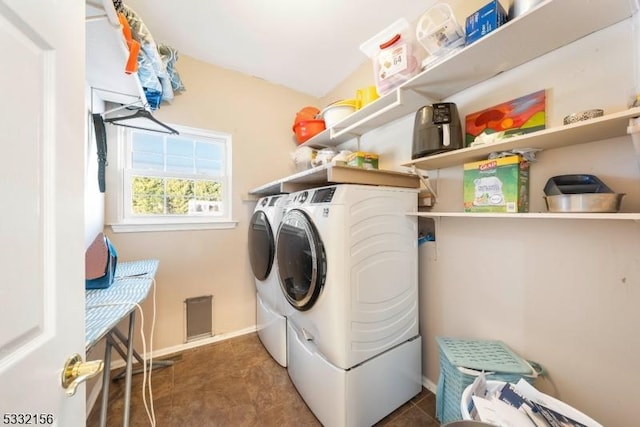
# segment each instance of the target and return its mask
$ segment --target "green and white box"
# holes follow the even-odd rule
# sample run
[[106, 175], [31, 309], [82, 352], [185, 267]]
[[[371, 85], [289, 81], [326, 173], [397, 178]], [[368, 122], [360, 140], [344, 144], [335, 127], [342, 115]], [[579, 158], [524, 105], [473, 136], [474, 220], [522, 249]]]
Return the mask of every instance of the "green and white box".
[[520, 213], [529, 211], [529, 162], [517, 154], [512, 156], [464, 164], [463, 182], [464, 194], [464, 212], [489, 212]]

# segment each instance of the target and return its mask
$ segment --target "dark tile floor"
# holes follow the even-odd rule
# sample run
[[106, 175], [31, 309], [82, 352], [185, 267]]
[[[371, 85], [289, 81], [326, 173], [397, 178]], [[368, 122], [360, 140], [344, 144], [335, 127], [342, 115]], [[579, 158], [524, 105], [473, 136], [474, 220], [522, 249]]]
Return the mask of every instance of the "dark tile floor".
[[[167, 358], [175, 361], [172, 366], [153, 371], [151, 379], [156, 423], [157, 427], [250, 426], [321, 426], [308, 408], [289, 379], [286, 369], [277, 364], [263, 347], [256, 333], [254, 333], [185, 351]], [[435, 419], [435, 395], [423, 388], [420, 393], [377, 424], [379, 426], [417, 426], [438, 427], [439, 423]], [[130, 426], [150, 426], [142, 398], [143, 375], [139, 374], [133, 378]], [[107, 426], [122, 426], [124, 380], [117, 380], [110, 383], [110, 400]], [[99, 426], [100, 397], [87, 420], [87, 427]]]

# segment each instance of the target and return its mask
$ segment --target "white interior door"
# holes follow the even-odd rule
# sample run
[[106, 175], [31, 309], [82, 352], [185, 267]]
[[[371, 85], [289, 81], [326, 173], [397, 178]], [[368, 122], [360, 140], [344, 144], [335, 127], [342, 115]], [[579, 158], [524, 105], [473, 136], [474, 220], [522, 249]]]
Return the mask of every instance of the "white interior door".
[[73, 397], [68, 397], [61, 385], [61, 372], [66, 359], [74, 352], [84, 356], [84, 231], [83, 222], [85, 110], [84, 95], [84, 2], [48, 0], [0, 0], [0, 80], [2, 87], [0, 114], [0, 273], [0, 425], [25, 424], [79, 426], [85, 423], [85, 390], [83, 385]]

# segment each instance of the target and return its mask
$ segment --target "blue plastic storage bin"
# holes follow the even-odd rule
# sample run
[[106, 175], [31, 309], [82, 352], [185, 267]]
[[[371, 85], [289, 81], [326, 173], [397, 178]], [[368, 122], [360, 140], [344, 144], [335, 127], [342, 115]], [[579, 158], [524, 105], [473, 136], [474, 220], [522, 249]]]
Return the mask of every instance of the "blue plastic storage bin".
[[543, 370], [537, 363], [528, 361], [520, 357], [508, 348], [503, 342], [496, 340], [485, 340], [442, 337], [435, 337], [439, 347], [440, 363], [440, 374], [437, 387], [436, 400], [436, 416], [442, 424], [462, 419], [460, 404], [463, 392], [467, 386], [471, 384], [480, 373], [486, 372], [486, 379], [516, 383], [522, 377], [531, 384]]

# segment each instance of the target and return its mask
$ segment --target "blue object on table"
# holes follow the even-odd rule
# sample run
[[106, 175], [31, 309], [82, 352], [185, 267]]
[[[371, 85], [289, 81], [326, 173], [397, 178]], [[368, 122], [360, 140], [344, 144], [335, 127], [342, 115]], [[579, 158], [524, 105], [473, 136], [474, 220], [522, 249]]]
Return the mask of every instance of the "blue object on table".
[[85, 289], [103, 289], [109, 287], [113, 282], [115, 278], [117, 265], [117, 252], [115, 248], [107, 237], [103, 236], [104, 240], [104, 244], [106, 247], [106, 262], [104, 275], [91, 279], [85, 279]]

